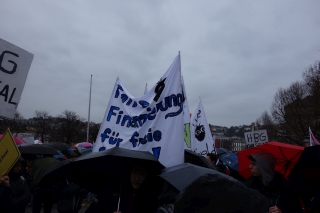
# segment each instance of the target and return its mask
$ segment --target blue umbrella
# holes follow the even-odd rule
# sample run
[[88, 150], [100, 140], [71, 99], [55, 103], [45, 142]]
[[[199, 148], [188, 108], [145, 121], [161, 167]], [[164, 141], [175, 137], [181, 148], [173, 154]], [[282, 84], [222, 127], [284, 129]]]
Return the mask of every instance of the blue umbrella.
[[232, 169], [236, 171], [238, 171], [238, 157], [236, 153], [234, 153], [230, 152], [230, 153], [225, 154], [221, 156], [220, 156], [219, 160], [221, 161], [227, 166]]
[[227, 153], [230, 153], [230, 151], [224, 148], [217, 148], [216, 150], [216, 154], [219, 156], [223, 155]]

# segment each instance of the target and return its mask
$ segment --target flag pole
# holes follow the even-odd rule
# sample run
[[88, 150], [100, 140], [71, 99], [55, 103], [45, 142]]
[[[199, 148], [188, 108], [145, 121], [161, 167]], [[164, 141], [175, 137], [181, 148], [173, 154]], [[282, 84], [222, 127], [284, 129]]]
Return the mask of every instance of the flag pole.
[[90, 118], [90, 114], [91, 100], [91, 95], [92, 81], [92, 74], [91, 76], [90, 83], [90, 87], [89, 102], [88, 117], [87, 133], [87, 140], [85, 141], [89, 142], [89, 130]]

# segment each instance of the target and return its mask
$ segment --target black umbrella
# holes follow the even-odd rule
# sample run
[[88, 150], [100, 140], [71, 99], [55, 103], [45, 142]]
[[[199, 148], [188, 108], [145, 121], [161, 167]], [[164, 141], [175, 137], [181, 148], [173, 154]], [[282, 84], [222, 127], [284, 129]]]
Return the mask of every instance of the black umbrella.
[[193, 164], [199, 166], [201, 166], [206, 168], [215, 169], [216, 171], [216, 168], [208, 162], [206, 158], [203, 156], [190, 150], [186, 150], [185, 148], [184, 153], [184, 162], [187, 163]]
[[201, 176], [207, 174], [216, 174], [220, 172], [211, 169], [205, 168], [191, 164], [187, 163], [182, 163], [184, 164], [181, 164], [164, 169], [160, 176], [162, 178], [168, 182], [173, 186], [180, 191], [182, 191], [195, 180]]
[[150, 173], [156, 175], [161, 173], [161, 171], [164, 167], [151, 153], [146, 151], [142, 151], [130, 150], [118, 147], [116, 147], [100, 152], [94, 152], [86, 154], [74, 159], [72, 166], [71, 176], [70, 180], [79, 185], [84, 187], [88, 190], [94, 193], [98, 193], [104, 185], [113, 184], [126, 175], [131, 167], [136, 164], [141, 164], [147, 167]]
[[40, 185], [38, 186], [48, 187], [54, 185], [58, 183], [69, 176], [70, 174], [72, 164], [71, 166], [71, 164], [72, 160], [63, 160], [65, 161], [61, 161], [45, 170], [38, 184]]
[[51, 147], [46, 146], [39, 144], [31, 144], [33, 145], [29, 145], [19, 146], [19, 150], [21, 154], [26, 154], [43, 155], [55, 155], [59, 154], [57, 150]]
[[305, 147], [300, 157], [294, 167], [291, 171], [288, 177], [291, 182], [295, 185], [301, 195], [301, 196], [305, 203], [308, 203], [312, 198], [315, 195], [320, 192], [320, 145], [315, 145], [317, 146]]
[[217, 174], [207, 174], [201, 176], [193, 182], [178, 195], [176, 202], [174, 205], [174, 212], [195, 213], [205, 213], [209, 212], [222, 213], [230, 212], [249, 213], [255, 212], [256, 213], [267, 213], [270, 205], [270, 200], [261, 194], [249, 188], [232, 178], [229, 178], [221, 173], [215, 172]]
[[56, 149], [56, 150], [63, 151], [67, 150], [67, 149], [71, 147], [65, 143], [57, 142], [58, 143], [48, 144], [48, 146], [49, 146]]

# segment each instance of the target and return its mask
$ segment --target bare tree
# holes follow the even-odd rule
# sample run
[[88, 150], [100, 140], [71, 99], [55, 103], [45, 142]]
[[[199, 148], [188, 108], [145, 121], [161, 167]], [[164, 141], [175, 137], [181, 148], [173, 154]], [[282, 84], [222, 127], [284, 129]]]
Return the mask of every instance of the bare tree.
[[89, 127], [89, 142], [92, 142], [96, 140], [100, 127], [100, 124], [97, 124], [93, 122], [90, 122]]
[[310, 115], [312, 116], [311, 121], [309, 125], [315, 135], [320, 136], [320, 61], [317, 61], [316, 63], [305, 70], [303, 74], [303, 79], [306, 85], [307, 92], [309, 97], [308, 98], [307, 103], [308, 101], [308, 110]]
[[57, 127], [56, 130], [56, 135], [58, 139], [60, 142], [64, 142], [70, 144], [81, 142], [86, 140], [86, 126], [84, 122], [83, 123], [84, 119], [82, 118], [74, 112], [72, 111], [66, 110], [60, 115], [58, 115], [56, 122]]
[[45, 111], [36, 110], [35, 112], [35, 116], [34, 118], [36, 122], [35, 125], [36, 129], [36, 133], [35, 137], [40, 139], [43, 142], [45, 142], [49, 140], [49, 135], [51, 127], [52, 118], [53, 117], [49, 115], [49, 112]]
[[1, 117], [0, 120], [0, 133], [3, 133], [9, 128], [12, 134], [24, 132], [26, 128], [25, 125], [24, 118], [21, 114], [21, 113], [17, 111], [15, 114], [13, 119], [10, 119]]
[[266, 111], [264, 112], [263, 112], [261, 116], [256, 120], [256, 125], [258, 128], [259, 129], [266, 129], [268, 134], [268, 137], [269, 141], [273, 141], [278, 139], [277, 136], [278, 132], [277, 131], [276, 125], [274, 123], [271, 115]]
[[289, 88], [286, 89], [280, 88], [275, 95], [271, 108], [271, 112], [274, 123], [277, 129], [277, 135], [282, 141], [295, 144], [302, 145], [303, 137], [307, 134], [309, 119], [307, 108], [308, 108], [308, 103], [304, 100], [307, 96], [307, 92], [305, 84], [297, 81], [291, 84]]

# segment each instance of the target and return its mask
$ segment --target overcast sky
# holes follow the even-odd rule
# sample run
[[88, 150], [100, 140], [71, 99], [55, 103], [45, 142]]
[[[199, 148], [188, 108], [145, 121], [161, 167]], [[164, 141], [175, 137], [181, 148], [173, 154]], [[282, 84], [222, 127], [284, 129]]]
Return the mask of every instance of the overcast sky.
[[256, 1], [248, 0], [200, 1], [188, 0], [172, 1], [166, 0], [154, 1], [146, 0], [130, 1], [118, 0], [110, 1], [58, 0], [52, 1], [34, 0], [24, 1], [2, 0], [0, 4], [0, 38], [12, 43], [34, 54], [33, 60], [18, 109], [25, 118], [33, 117], [35, 110], [46, 110], [53, 116], [57, 116], [67, 109], [75, 112], [87, 120], [90, 83], [90, 75], [93, 75], [92, 88], [91, 121], [101, 123], [117, 76], [133, 96], [142, 96], [147, 82], [149, 88], [153, 87], [168, 68], [180, 50], [181, 53], [182, 74], [184, 78], [190, 112], [193, 113], [201, 97], [208, 122], [215, 125], [230, 126], [249, 124], [257, 119], [265, 110], [269, 111], [274, 95], [280, 87], [287, 87], [293, 82], [302, 79], [302, 72], [320, 58], [320, 0], [299, 1], [295, 0], [266, 0]]

